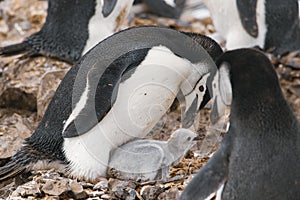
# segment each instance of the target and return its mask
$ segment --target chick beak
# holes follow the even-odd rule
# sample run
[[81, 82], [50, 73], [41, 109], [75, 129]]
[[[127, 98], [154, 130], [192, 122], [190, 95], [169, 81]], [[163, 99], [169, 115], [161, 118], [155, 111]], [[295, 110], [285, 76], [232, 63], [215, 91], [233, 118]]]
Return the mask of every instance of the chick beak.
[[114, 9], [117, 2], [117, 0], [104, 0], [103, 4], [102, 13], [104, 17], [108, 17], [112, 12]]
[[198, 141], [203, 139], [206, 135], [205, 133], [202, 133], [198, 134], [195, 138], [194, 136], [193, 141]]

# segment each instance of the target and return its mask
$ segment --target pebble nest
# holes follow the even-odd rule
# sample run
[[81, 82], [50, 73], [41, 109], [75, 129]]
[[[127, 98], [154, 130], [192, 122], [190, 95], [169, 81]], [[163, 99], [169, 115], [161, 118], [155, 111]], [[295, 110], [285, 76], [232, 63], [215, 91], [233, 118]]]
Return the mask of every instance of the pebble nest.
[[[55, 199], [123, 199], [129, 200], [140, 199], [176, 199], [194, 175], [209, 159], [209, 154], [217, 148], [218, 142], [207, 153], [200, 156], [202, 143], [201, 141], [175, 166], [171, 167], [170, 172], [171, 181], [164, 183], [156, 182], [140, 183], [133, 181], [125, 181], [112, 178], [95, 183], [81, 182], [75, 179], [71, 179], [53, 170], [35, 171], [12, 180], [0, 184], [0, 199], [42, 199], [46, 200]], [[23, 140], [31, 135], [37, 126], [43, 115], [47, 106], [60, 82], [72, 65], [45, 57], [27, 58], [23, 56], [0, 57], [0, 158], [11, 156], [21, 145]], [[25, 0], [12, 0], [0, 2], [0, 47], [19, 42], [31, 34], [39, 30], [45, 21], [47, 5], [47, 1]], [[275, 66], [284, 94], [296, 115], [300, 120], [300, 52], [292, 52], [275, 57], [266, 53]], [[136, 16], [130, 14], [127, 26], [146, 25], [156, 25], [173, 28], [178, 30], [209, 34], [215, 31], [210, 18], [198, 19], [191, 17], [185, 17], [180, 20], [161, 18], [147, 14]], [[167, 140], [170, 134], [180, 126], [181, 117], [179, 107], [174, 105], [167, 114], [148, 135], [147, 138], [162, 140]], [[209, 109], [205, 108], [200, 113], [197, 126], [198, 132], [206, 132], [209, 127]]]

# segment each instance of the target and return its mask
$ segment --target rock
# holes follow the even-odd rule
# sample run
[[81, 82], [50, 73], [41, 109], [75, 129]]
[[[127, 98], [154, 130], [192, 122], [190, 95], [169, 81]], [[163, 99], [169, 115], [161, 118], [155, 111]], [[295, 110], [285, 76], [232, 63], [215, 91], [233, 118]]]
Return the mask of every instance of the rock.
[[33, 111], [36, 109], [36, 98], [34, 94], [32, 93], [26, 93], [23, 89], [14, 87], [6, 87], [0, 95], [0, 107], [11, 108], [22, 109], [26, 110]]
[[155, 200], [163, 190], [163, 186], [160, 184], [153, 186], [143, 186], [140, 192], [140, 194], [144, 199], [151, 200]]
[[[123, 181], [111, 178], [110, 180], [109, 178], [109, 183], [108, 183], [110, 191], [111, 191], [112, 196], [118, 199], [127, 199], [129, 200], [133, 198], [133, 195], [135, 200], [135, 193], [134, 189], [136, 188], [136, 185], [133, 183], [129, 181]], [[134, 191], [134, 195], [133, 193]]]
[[81, 182], [81, 184], [83, 187], [84, 188], [92, 188], [95, 186], [91, 183], [85, 182]]
[[51, 71], [44, 74], [41, 78], [40, 85], [38, 89], [37, 100], [37, 104], [38, 118], [41, 118], [44, 114], [59, 84], [65, 75], [67, 71], [65, 70], [54, 70], [56, 71]]
[[105, 194], [105, 192], [103, 191], [94, 191], [90, 189], [86, 189], [85, 191], [89, 197], [102, 197], [100, 196]]
[[177, 187], [172, 187], [172, 188], [160, 194], [158, 197], [159, 200], [171, 200], [178, 199], [180, 195], [179, 194], [179, 189], [178, 191]]
[[86, 192], [83, 190], [83, 186], [76, 181], [72, 180], [71, 180], [69, 184], [69, 186], [72, 192], [72, 197], [75, 199], [84, 199], [88, 196]]
[[300, 97], [300, 85], [293, 85], [289, 87], [288, 90], [297, 96]]
[[107, 194], [105, 194], [101, 196], [101, 199], [112, 199], [111, 195]]
[[10, 156], [17, 151], [22, 144], [23, 140], [31, 135], [32, 132], [35, 128], [37, 124], [34, 120], [35, 120], [35, 115], [24, 111], [22, 115], [13, 111], [6, 109], [0, 109], [0, 158], [5, 158]]
[[37, 197], [41, 195], [40, 187], [39, 183], [38, 185], [35, 181], [31, 181], [26, 183], [25, 184], [18, 187], [17, 188], [12, 194], [10, 197], [12, 199], [16, 198], [14, 197], [20, 197], [18, 196], [25, 197], [32, 196]]
[[124, 188], [127, 187], [134, 189], [136, 188], [136, 184], [134, 182], [128, 181], [124, 181], [116, 179], [110, 178], [108, 182], [108, 185], [110, 189], [113, 189], [115, 187], [119, 187], [119, 186]]
[[68, 181], [65, 179], [60, 180], [62, 181], [54, 180], [47, 180], [45, 184], [43, 185], [42, 190], [45, 193], [49, 195], [51, 195], [58, 196], [67, 191], [68, 191]]
[[136, 196], [136, 191], [135, 190], [130, 188], [126, 188], [126, 191], [128, 195], [126, 196], [125, 200], [135, 200], [137, 195]]
[[93, 190], [100, 190], [107, 191], [108, 189], [108, 181], [101, 181], [97, 183], [93, 188]]
[[60, 199], [59, 196], [47, 196], [43, 198], [41, 199], [43, 200], [59, 200]]
[[281, 58], [281, 63], [285, 64], [287, 66], [292, 68], [293, 69], [299, 70], [300, 68], [300, 51], [295, 51], [293, 52], [292, 52]]
[[89, 198], [86, 200], [102, 200], [98, 197], [94, 197], [93, 198]]

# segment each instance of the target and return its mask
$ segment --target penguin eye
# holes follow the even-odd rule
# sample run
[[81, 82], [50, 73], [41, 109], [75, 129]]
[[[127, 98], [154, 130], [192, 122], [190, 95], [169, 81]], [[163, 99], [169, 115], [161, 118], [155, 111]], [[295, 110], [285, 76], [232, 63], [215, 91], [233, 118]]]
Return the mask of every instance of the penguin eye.
[[191, 141], [191, 137], [187, 137], [187, 141]]
[[202, 92], [204, 91], [204, 86], [202, 85], [199, 86], [199, 91]]

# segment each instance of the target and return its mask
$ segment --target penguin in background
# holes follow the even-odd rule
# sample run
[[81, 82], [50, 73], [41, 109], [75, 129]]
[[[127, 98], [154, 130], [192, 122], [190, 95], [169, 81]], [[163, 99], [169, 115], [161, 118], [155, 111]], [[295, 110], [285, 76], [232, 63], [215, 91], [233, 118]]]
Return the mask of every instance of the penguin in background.
[[18, 55], [16, 54], [26, 53], [30, 56], [37, 55], [42, 55], [52, 57], [71, 63], [76, 62], [84, 54], [95, 45], [104, 39], [120, 29], [120, 26], [126, 18], [134, 0], [87, 0], [83, 1], [79, 0], [49, 0], [46, 21], [41, 30], [27, 37], [23, 42], [3, 47], [0, 47], [0, 55], [5, 56]]
[[299, 8], [299, 4], [298, 0], [289, 0], [285, 1], [277, 0], [230, 0], [226, 1], [218, 0], [205, 0], [204, 2], [210, 11], [213, 22], [216, 29], [226, 41], [226, 48], [229, 50], [240, 48], [258, 46], [266, 51], [276, 54], [274, 55], [283, 53], [287, 51], [300, 50], [300, 31]]
[[207, 37], [195, 34], [181, 33], [171, 29], [155, 27], [135, 27], [117, 33], [98, 44], [70, 69], [60, 84], [41, 121], [33, 135], [25, 140], [23, 145], [16, 154], [11, 157], [6, 164], [0, 167], [0, 182], [30, 170], [35, 169], [55, 168], [73, 177], [93, 181], [101, 177], [105, 177], [108, 163], [110, 151], [127, 142], [138, 137], [144, 137], [160, 119], [170, 107], [177, 94], [181, 92], [186, 101], [185, 118], [182, 128], [187, 128], [193, 124], [189, 121], [194, 120], [194, 113], [204, 106], [210, 98], [207, 87], [210, 83], [210, 72], [214, 70], [214, 60], [222, 54], [222, 50], [218, 44]]
[[164, 17], [178, 19], [181, 15], [184, 9], [186, 0], [135, 0], [134, 2], [135, 6], [136, 4], [145, 3], [147, 7], [148, 7], [150, 11], [159, 16]]
[[300, 126], [298, 121], [284, 97], [274, 68], [267, 57], [257, 50], [247, 49], [240, 49], [227, 52], [217, 61], [218, 69], [213, 82], [213, 95], [215, 99], [220, 98], [222, 103], [215, 106], [222, 107], [230, 105], [231, 110], [230, 119], [230, 127], [218, 149], [206, 164], [190, 182], [181, 195], [180, 200], [209, 199], [217, 192], [217, 199], [229, 200], [238, 199], [272, 199], [277, 200], [287, 199], [291, 200], [300, 198]]

